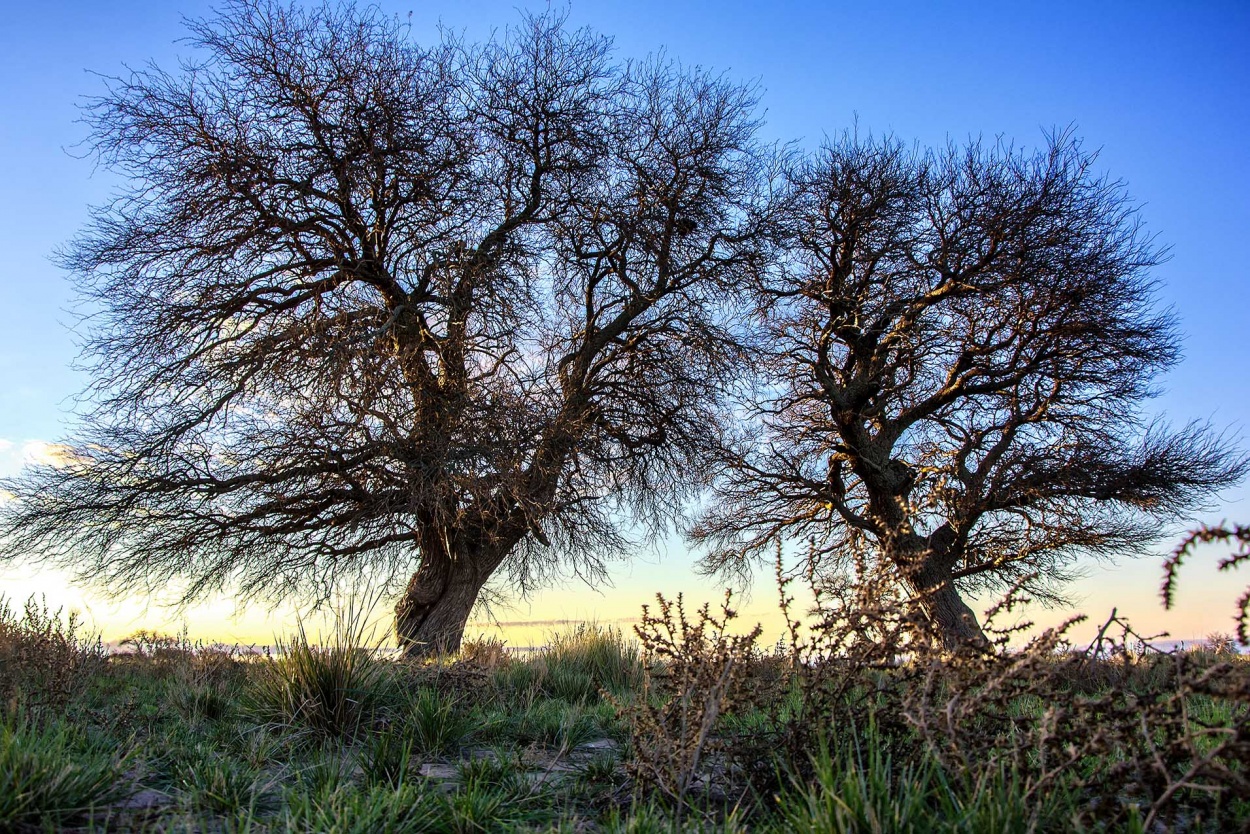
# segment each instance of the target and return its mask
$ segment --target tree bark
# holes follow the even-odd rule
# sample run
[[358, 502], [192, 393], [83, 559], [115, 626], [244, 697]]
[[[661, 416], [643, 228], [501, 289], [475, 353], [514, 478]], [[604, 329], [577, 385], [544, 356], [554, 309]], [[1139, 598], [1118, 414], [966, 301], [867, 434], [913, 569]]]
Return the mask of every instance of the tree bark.
[[399, 649], [405, 658], [429, 657], [454, 653], [459, 650], [468, 619], [484, 584], [502, 559], [503, 553], [483, 548], [463, 548], [452, 551], [449, 557], [424, 558], [421, 566], [413, 575], [396, 605], [395, 629]]
[[919, 567], [909, 571], [909, 583], [913, 589], [929, 622], [929, 626], [947, 651], [953, 652], [966, 649], [984, 650], [990, 647], [990, 642], [984, 633], [974, 612], [962, 599], [948, 572], [933, 554], [919, 561]]

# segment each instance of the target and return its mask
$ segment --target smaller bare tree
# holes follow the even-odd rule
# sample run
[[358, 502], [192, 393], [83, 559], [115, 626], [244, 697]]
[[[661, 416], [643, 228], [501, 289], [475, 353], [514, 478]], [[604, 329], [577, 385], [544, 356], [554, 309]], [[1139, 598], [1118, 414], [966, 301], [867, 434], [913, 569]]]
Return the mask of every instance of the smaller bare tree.
[[1028, 155], [1000, 145], [915, 152], [895, 141], [847, 137], [790, 171], [787, 257], [756, 289], [756, 312], [762, 324], [757, 385], [743, 402], [752, 422], [727, 448], [714, 503], [693, 530], [694, 538], [710, 545], [709, 569], [734, 568], [778, 540], [811, 539], [810, 561], [817, 571], [842, 572], [857, 552], [873, 555], [861, 568], [888, 570], [921, 600], [931, 625], [949, 646], [986, 641], [961, 593], [1003, 588], [1028, 576], [1032, 594], [1053, 601], [1078, 556], [1133, 555], [1160, 536], [1164, 525], [1246, 472], [1246, 459], [1200, 425], [1172, 431], [1141, 413], [1158, 375], [1179, 359], [1173, 315], [1155, 308], [1149, 270], [1161, 260], [1119, 184], [1092, 173], [1094, 158], [1065, 136], [1038, 155]]

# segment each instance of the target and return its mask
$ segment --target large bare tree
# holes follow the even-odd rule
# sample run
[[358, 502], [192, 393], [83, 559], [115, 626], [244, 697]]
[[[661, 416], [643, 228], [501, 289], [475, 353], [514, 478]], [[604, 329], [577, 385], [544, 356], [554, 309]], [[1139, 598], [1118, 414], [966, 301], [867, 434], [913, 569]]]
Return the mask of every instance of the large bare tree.
[[343, 576], [401, 583], [395, 626], [401, 646], [413, 653], [454, 650], [486, 580], [499, 574], [523, 590], [565, 569], [594, 581], [626, 543], [622, 521], [642, 530], [665, 525], [706, 470], [702, 454], [722, 429], [720, 390], [740, 357], [726, 325], [735, 293], [761, 265], [769, 155], [756, 143], [753, 89], [661, 61], [616, 62], [606, 38], [568, 29], [557, 15], [533, 18], [480, 46], [448, 36], [421, 47], [399, 21], [345, 4], [302, 9], [266, 0], [237, 0], [213, 18], [189, 23], [196, 59], [172, 72], [151, 67], [114, 80], [86, 111], [93, 149], [124, 180], [121, 191], [62, 254], [83, 295], [85, 360], [93, 376], [68, 465], [31, 469], [5, 486], [17, 497], [3, 509], [4, 551], [62, 563], [117, 590], [180, 583], [188, 600], [225, 587], [251, 596], [320, 595]]
[[752, 419], [728, 449], [716, 499], [693, 532], [708, 545], [710, 569], [733, 569], [779, 541], [805, 541], [816, 574], [883, 568], [917, 597], [935, 633], [950, 647], [985, 642], [976, 617], [960, 594], [1023, 582], [1042, 599], [1054, 600], [1076, 557], [1131, 555], [1157, 539], [1167, 523], [1246, 471], [1245, 458], [1198, 425], [1173, 431], [1142, 416], [1157, 376], [1179, 358], [1174, 317], [1156, 307], [1150, 270], [1160, 259], [1121, 186], [1093, 172], [1093, 158], [1065, 136], [1037, 155], [975, 144], [928, 153], [895, 142], [851, 137], [829, 145], [791, 170], [787, 255], [757, 288], [759, 375], [743, 409]]

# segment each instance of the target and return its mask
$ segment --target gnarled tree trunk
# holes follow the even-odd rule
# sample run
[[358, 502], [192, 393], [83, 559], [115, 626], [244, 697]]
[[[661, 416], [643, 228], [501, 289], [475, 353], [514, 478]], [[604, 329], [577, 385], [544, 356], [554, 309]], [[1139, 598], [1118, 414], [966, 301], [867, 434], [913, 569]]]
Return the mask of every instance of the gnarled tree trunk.
[[496, 547], [452, 547], [449, 552], [427, 552], [419, 569], [413, 574], [395, 608], [395, 627], [398, 646], [405, 657], [427, 657], [453, 653], [459, 650], [467, 621], [483, 586], [500, 563], [508, 549]]
[[983, 631], [974, 612], [962, 599], [948, 572], [933, 554], [921, 559], [918, 566], [909, 572], [908, 583], [915, 593], [934, 633], [941, 641], [945, 649], [952, 652], [968, 648], [982, 650], [991, 645]]

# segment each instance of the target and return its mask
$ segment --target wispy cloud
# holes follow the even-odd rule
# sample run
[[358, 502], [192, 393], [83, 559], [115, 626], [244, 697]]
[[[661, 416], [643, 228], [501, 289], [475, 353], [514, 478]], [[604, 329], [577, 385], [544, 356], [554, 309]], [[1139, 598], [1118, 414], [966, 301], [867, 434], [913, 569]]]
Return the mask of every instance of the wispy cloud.
[[16, 475], [26, 465], [48, 465], [56, 467], [68, 466], [78, 459], [70, 445], [35, 439], [16, 441], [0, 437], [0, 477]]
[[71, 446], [61, 443], [54, 443], [38, 440], [30, 440], [23, 443], [22, 448], [24, 462], [40, 465], [49, 465], [55, 467], [65, 467], [79, 460], [79, 456], [75, 454]]

